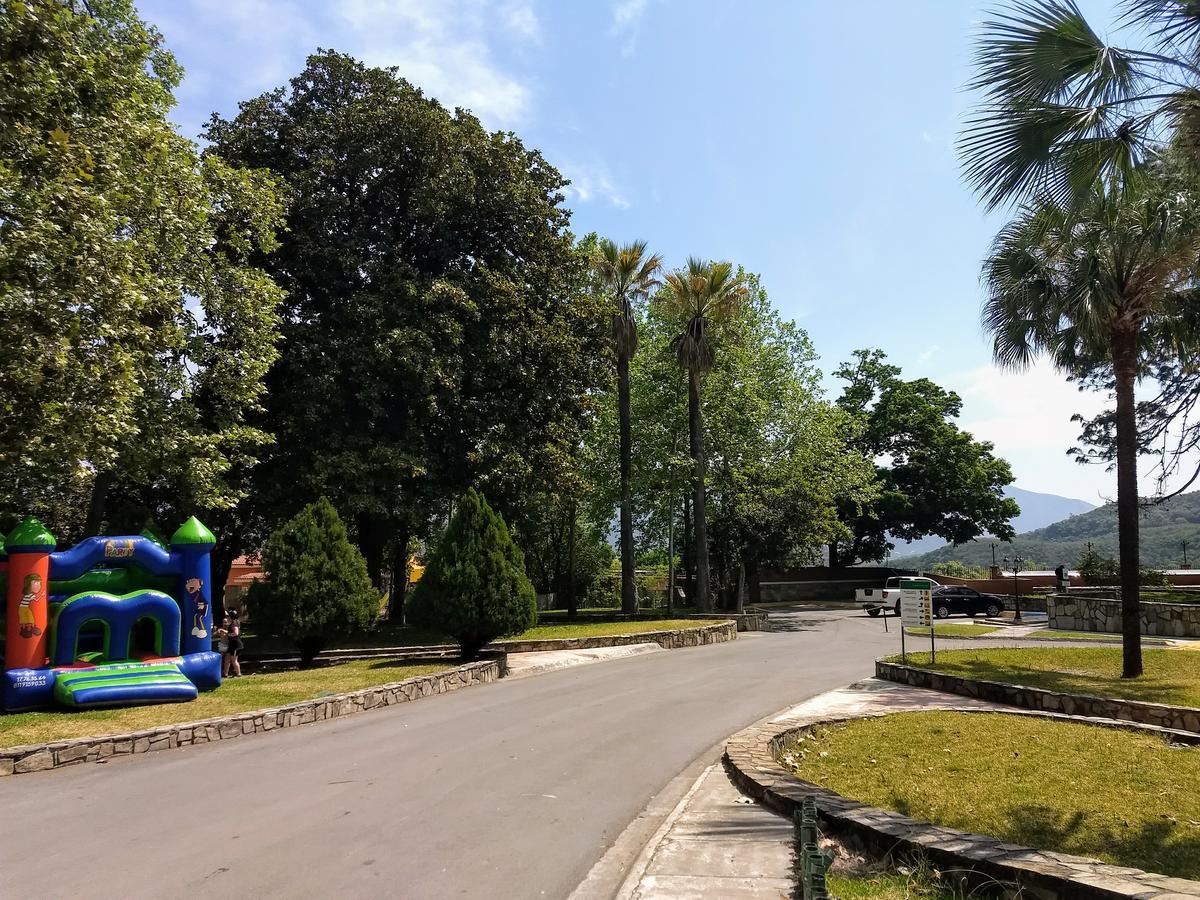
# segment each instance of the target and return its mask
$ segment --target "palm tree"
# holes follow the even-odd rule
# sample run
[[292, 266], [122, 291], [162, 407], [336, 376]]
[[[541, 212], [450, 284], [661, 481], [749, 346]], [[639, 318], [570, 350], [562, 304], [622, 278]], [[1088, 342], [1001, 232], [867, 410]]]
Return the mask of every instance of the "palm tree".
[[990, 207], [1044, 193], [1062, 203], [1085, 199], [1098, 178], [1112, 185], [1131, 177], [1152, 149], [1175, 132], [1194, 158], [1200, 155], [1200, 4], [1186, 0], [1125, 0], [1123, 25], [1151, 35], [1151, 49], [1125, 49], [1107, 45], [1090, 26], [1073, 0], [1012, 0], [1011, 12], [998, 14], [983, 24], [977, 51], [977, 74], [970, 86], [984, 95], [959, 139], [966, 177]]
[[670, 345], [679, 363], [688, 373], [690, 450], [693, 462], [692, 485], [692, 511], [695, 567], [696, 571], [695, 602], [699, 612], [711, 611], [708, 551], [705, 511], [705, 463], [701, 398], [702, 376], [712, 368], [715, 350], [710, 337], [710, 325], [736, 313], [748, 291], [741, 276], [729, 262], [709, 262], [689, 257], [686, 267], [666, 275], [664, 289], [656, 295], [662, 313], [682, 326]]
[[614, 301], [611, 329], [617, 361], [620, 446], [620, 532], [622, 613], [637, 613], [631, 477], [632, 461], [631, 413], [629, 371], [630, 361], [636, 352], [638, 340], [637, 324], [633, 311], [634, 301], [647, 295], [658, 282], [655, 277], [662, 264], [660, 255], [647, 255], [647, 244], [643, 241], [635, 241], [620, 247], [610, 240], [602, 238], [598, 245], [595, 268], [606, 291]]
[[997, 235], [983, 271], [988, 295], [983, 308], [983, 326], [992, 335], [994, 356], [998, 363], [1015, 368], [1027, 366], [1035, 355], [1045, 353], [1057, 367], [1073, 375], [1098, 369], [1110, 371], [1116, 394], [1115, 414], [1118, 526], [1122, 597], [1123, 677], [1136, 677], [1142, 673], [1139, 612], [1138, 493], [1137, 458], [1139, 448], [1134, 390], [1150, 336], [1169, 332], [1187, 305], [1197, 303], [1194, 282], [1200, 250], [1200, 202], [1161, 175], [1137, 169], [1119, 184], [1112, 180], [1101, 182], [1069, 208], [1051, 198], [1034, 199]]

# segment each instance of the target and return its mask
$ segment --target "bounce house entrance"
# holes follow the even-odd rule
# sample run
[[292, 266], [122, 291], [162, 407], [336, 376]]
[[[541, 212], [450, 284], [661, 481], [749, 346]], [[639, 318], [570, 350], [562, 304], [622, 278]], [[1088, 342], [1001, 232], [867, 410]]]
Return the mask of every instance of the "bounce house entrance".
[[110, 632], [108, 623], [98, 619], [91, 619], [80, 626], [76, 642], [75, 655], [75, 660], [92, 662], [107, 659], [110, 641]]
[[134, 659], [144, 659], [150, 657], [157, 657], [162, 655], [162, 628], [160, 623], [153, 619], [144, 617], [137, 620], [131, 628], [129, 642], [129, 658]]

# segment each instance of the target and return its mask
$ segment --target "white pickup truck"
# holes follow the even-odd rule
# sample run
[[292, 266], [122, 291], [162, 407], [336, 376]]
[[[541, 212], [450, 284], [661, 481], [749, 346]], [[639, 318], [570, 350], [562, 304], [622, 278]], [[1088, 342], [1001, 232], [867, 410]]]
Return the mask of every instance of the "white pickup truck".
[[[878, 616], [883, 609], [891, 608], [896, 614], [900, 614], [901, 598], [900, 577], [891, 577], [885, 582], [885, 586], [881, 589], [872, 588], [860, 589], [856, 590], [856, 601], [859, 607], [865, 609], [870, 616]], [[938, 582], [923, 576], [905, 576], [903, 580], [925, 582], [931, 591], [940, 586]]]

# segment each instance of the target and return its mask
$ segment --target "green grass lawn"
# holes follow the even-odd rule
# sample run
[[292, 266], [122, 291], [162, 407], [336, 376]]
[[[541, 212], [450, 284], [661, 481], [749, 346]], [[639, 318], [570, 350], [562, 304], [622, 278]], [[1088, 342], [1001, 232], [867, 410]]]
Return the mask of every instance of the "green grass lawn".
[[386, 659], [382, 660], [356, 660], [321, 668], [252, 675], [226, 680], [218, 690], [202, 693], [195, 701], [160, 705], [79, 711], [63, 709], [0, 715], [0, 747], [41, 743], [70, 738], [120, 733], [250, 711], [399, 681], [449, 668], [448, 664], [420, 664]]
[[1145, 675], [1136, 679], [1121, 679], [1121, 651], [1119, 647], [1026, 647], [1022, 648], [948, 650], [937, 653], [937, 664], [931, 664], [928, 653], [908, 653], [909, 664], [971, 678], [1027, 685], [1061, 692], [1121, 698], [1188, 706], [1200, 706], [1200, 654], [1171, 649], [1143, 650]]
[[[549, 624], [541, 624], [510, 639], [517, 640], [554, 639], [569, 637], [590, 637], [686, 628], [696, 628], [722, 621], [719, 617], [709, 620], [667, 619], [609, 622], [597, 622], [584, 619], [575, 622], [551, 617]], [[381, 647], [407, 647], [454, 643], [450, 637], [433, 631], [383, 623], [375, 629], [356, 634], [334, 643], [329, 649], [363, 649]], [[272, 653], [296, 653], [296, 647], [288, 640], [273, 636], [260, 636], [247, 629], [244, 654], [248, 656]]]
[[[985, 635], [1001, 630], [996, 626], [990, 626], [971, 624], [935, 624], [932, 631], [936, 637], [964, 637]], [[917, 636], [930, 636], [930, 627], [914, 627], [906, 629], [906, 634]]]
[[1087, 632], [1052, 629], [1032, 632], [1021, 639], [1034, 640], [1052, 640], [1068, 638], [1072, 640], [1091, 640], [1115, 642], [1119, 643], [1122, 635], [1118, 634], [1099, 632]]
[[642, 633], [656, 631], [698, 628], [719, 623], [724, 620], [718, 618], [710, 620], [682, 619], [663, 619], [659, 620], [540, 625], [510, 639], [513, 640], [558, 639], [580, 637], [592, 637]]
[[827, 892], [838, 900], [961, 900], [967, 895], [963, 889], [956, 890], [940, 881], [932, 872], [901, 874], [892, 870], [875, 874], [857, 874], [853, 875], [831, 874], [826, 875]]
[[797, 775], [854, 799], [934, 823], [1033, 847], [1081, 855], [1185, 878], [1200, 878], [1200, 748], [1174, 749], [1158, 736], [1000, 713], [963, 713], [933, 711], [895, 714], [824, 728], [785, 750]]

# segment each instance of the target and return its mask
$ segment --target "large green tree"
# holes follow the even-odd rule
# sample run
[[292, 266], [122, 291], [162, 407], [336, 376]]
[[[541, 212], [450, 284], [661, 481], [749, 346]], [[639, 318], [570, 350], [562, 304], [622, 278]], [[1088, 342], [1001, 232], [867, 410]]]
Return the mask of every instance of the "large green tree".
[[502, 510], [531, 484], [540, 486], [576, 448], [588, 390], [602, 376], [604, 329], [598, 299], [593, 296], [588, 252], [574, 246], [562, 200], [563, 177], [538, 154], [509, 133], [488, 133], [468, 111], [449, 112], [391, 70], [367, 67], [340, 53], [317, 53], [289, 84], [243, 103], [233, 119], [213, 118], [206, 133], [216, 152], [243, 165], [266, 167], [288, 181], [295, 193], [282, 243], [265, 265], [287, 292], [281, 358], [268, 375], [270, 395], [266, 425], [279, 436], [275, 452], [259, 472], [262, 501], [284, 512], [314, 495], [327, 493], [351, 523], [377, 584], [387, 546], [401, 546], [470, 484], [481, 484]]
[[689, 446], [693, 465], [692, 478], [692, 522], [695, 574], [695, 605], [699, 611], [711, 611], [709, 552], [706, 522], [706, 471], [702, 398], [703, 377], [713, 366], [716, 350], [711, 333], [712, 327], [734, 314], [748, 291], [731, 263], [707, 261], [692, 257], [688, 259], [686, 266], [667, 275], [664, 280], [664, 289], [655, 294], [655, 298], [665, 317], [675, 323], [675, 334], [671, 341], [671, 349], [680, 366], [686, 370], [688, 377]]
[[1140, 639], [1137, 457], [1139, 446], [1134, 384], [1144, 369], [1148, 336], [1171, 331], [1196, 303], [1195, 282], [1200, 251], [1200, 205], [1194, 192], [1181, 188], [1168, 173], [1140, 168], [1120, 183], [1097, 181], [1085, 199], [1068, 208], [1050, 198], [1032, 201], [999, 233], [983, 270], [988, 292], [983, 315], [985, 327], [993, 337], [996, 361], [1011, 367], [1022, 367], [1042, 353], [1069, 375], [1096, 370], [1097, 365], [1110, 371], [1116, 397], [1114, 418], [1118, 526], [1122, 597], [1124, 677], [1137, 677], [1143, 670]]
[[611, 330], [617, 365], [617, 390], [619, 429], [621, 593], [622, 611], [631, 614], [637, 611], [632, 489], [632, 435], [630, 389], [630, 362], [637, 350], [638, 334], [634, 305], [640, 299], [644, 299], [657, 283], [656, 277], [662, 262], [660, 255], [649, 255], [645, 241], [635, 241], [620, 247], [610, 240], [602, 239], [598, 245], [595, 266], [604, 293], [612, 305]]
[[892, 538], [911, 540], [934, 534], [953, 544], [965, 543], [988, 533], [1005, 540], [1014, 536], [1010, 520], [1020, 512], [1016, 502], [1003, 496], [1003, 489], [1014, 480], [1008, 463], [994, 456], [991, 443], [978, 441], [953, 423], [961, 411], [961, 397], [927, 379], [903, 380], [899, 368], [886, 362], [886, 355], [880, 350], [860, 350], [835, 373], [847, 383], [836, 405], [859, 421], [860, 429], [853, 446], [876, 467], [880, 495], [866, 505], [853, 497], [842, 498], [842, 518], [851, 533], [846, 541], [830, 543], [830, 565], [852, 565], [858, 562], [883, 559], [892, 547]]
[[261, 252], [271, 250], [282, 213], [282, 194], [273, 175], [233, 168], [216, 155], [201, 157], [195, 145], [175, 133], [167, 119], [182, 72], [156, 32], [138, 18], [130, 0], [98, 0], [85, 4], [9, 0], [0, 10], [0, 386], [0, 517], [41, 514], [68, 538], [103, 526], [108, 488], [115, 483], [169, 484], [188, 513], [235, 504], [242, 493], [229, 475], [269, 438], [249, 422], [261, 398], [263, 374], [274, 358], [279, 290], [257, 263]]

